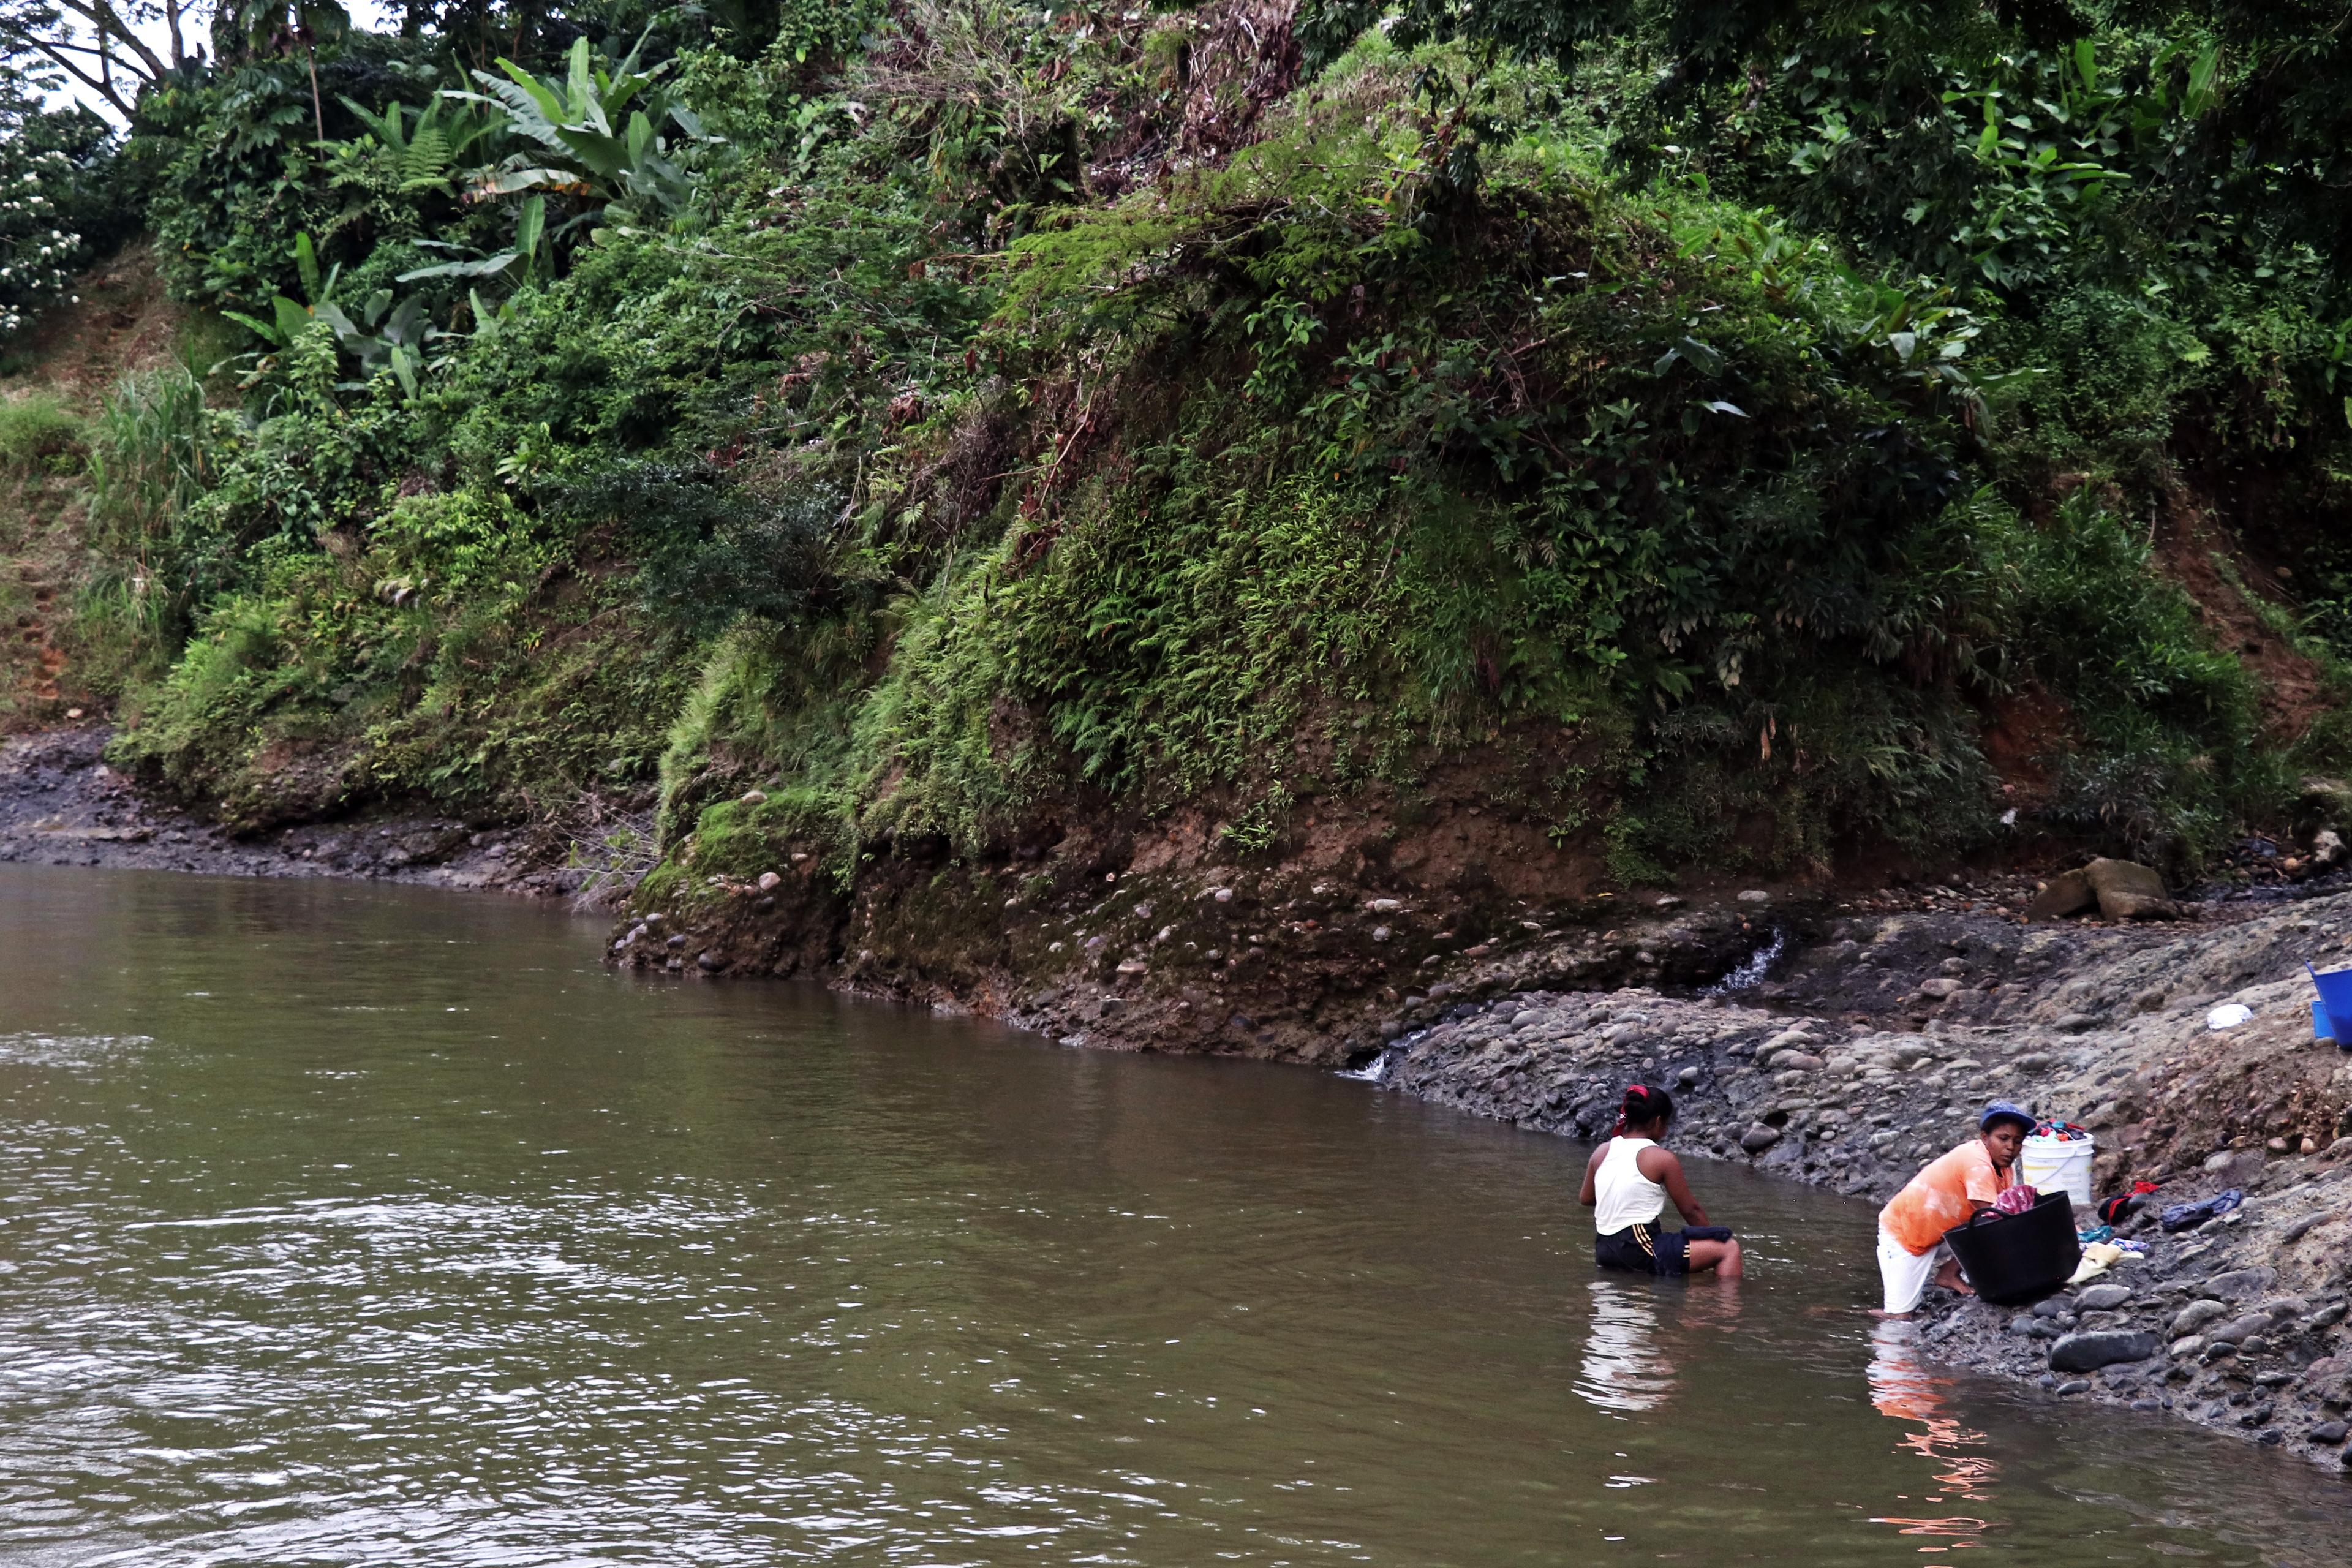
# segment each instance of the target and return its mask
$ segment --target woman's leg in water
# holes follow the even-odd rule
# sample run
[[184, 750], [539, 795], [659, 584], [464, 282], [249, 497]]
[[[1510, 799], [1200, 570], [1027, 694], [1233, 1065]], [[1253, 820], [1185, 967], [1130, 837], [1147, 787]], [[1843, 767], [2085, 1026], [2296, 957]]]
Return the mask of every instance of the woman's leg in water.
[[1744, 1273], [1743, 1254], [1740, 1242], [1735, 1238], [1727, 1241], [1694, 1240], [1686, 1244], [1688, 1268], [1692, 1274], [1713, 1268], [1720, 1278], [1738, 1278]]

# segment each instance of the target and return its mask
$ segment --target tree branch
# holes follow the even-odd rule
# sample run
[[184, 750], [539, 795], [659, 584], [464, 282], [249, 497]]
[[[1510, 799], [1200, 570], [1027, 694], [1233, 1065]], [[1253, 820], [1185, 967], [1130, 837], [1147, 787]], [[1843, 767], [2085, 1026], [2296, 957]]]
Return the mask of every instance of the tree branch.
[[23, 46], [45, 56], [87, 87], [100, 94], [128, 121], [132, 115], [132, 106], [124, 100], [110, 81], [89, 74], [65, 56], [58, 46], [11, 28], [0, 29], [0, 33], [19, 40]]
[[61, 8], [81, 17], [90, 25], [102, 39], [110, 34], [138, 56], [147, 68], [147, 79], [157, 79], [168, 70], [163, 61], [133, 31], [128, 21], [109, 0], [54, 0]]

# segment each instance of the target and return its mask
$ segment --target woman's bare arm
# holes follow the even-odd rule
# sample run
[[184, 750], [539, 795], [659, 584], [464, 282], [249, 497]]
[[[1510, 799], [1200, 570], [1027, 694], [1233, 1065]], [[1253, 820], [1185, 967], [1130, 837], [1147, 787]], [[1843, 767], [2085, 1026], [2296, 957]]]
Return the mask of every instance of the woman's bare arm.
[[1591, 1207], [1597, 1205], [1596, 1175], [1598, 1167], [1607, 1152], [1608, 1145], [1604, 1143], [1601, 1148], [1596, 1149], [1589, 1160], [1578, 1200], [1581, 1205]]
[[1669, 1151], [1654, 1146], [1637, 1155], [1637, 1164], [1644, 1176], [1662, 1184], [1686, 1225], [1704, 1226], [1709, 1223], [1703, 1208], [1691, 1191], [1679, 1159]]

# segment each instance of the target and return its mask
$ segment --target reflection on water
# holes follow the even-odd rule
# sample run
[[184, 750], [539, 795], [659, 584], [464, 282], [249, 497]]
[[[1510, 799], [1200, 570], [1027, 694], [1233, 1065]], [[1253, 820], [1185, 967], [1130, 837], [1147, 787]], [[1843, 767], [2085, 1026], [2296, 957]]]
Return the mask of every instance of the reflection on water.
[[1649, 1289], [1603, 1278], [1589, 1283], [1590, 1307], [1580, 1375], [1574, 1384], [1577, 1394], [1600, 1409], [1619, 1412], [1653, 1411], [1664, 1405], [1675, 1388], [1674, 1376], [1657, 1344], [1658, 1319]]
[[540, 910], [415, 890], [0, 870], [0, 1564], [774, 1564], [1529, 1565], [1656, 1561], [1883, 1568], [2005, 1551], [2021, 1565], [2341, 1563], [2352, 1548], [2343, 1488], [2226, 1442], [2112, 1410], [2093, 1413], [1936, 1372], [1862, 1315], [1875, 1293], [1870, 1208], [1699, 1163], [1694, 1179], [1752, 1245], [1741, 1283], [1595, 1278], [1589, 1216], [1573, 1203], [1585, 1151], [1303, 1071], [1069, 1052], [992, 1028], [788, 988], [634, 981], [595, 967], [596, 931]]
[[[1940, 1490], [1924, 1494], [1922, 1500], [1933, 1504], [1956, 1499], [1975, 1503], [1993, 1503], [2000, 1466], [1986, 1450], [1990, 1441], [1986, 1433], [1969, 1427], [1948, 1410], [1945, 1393], [1954, 1387], [1951, 1377], [1935, 1374], [1918, 1352], [1916, 1326], [1907, 1321], [1880, 1321], [1872, 1325], [1872, 1360], [1867, 1373], [1874, 1405], [1884, 1415], [1911, 1426], [1899, 1441], [1898, 1449], [1922, 1456], [1937, 1468], [1932, 1479]], [[1983, 1546], [1990, 1521], [1979, 1517], [1886, 1515], [1873, 1519], [1874, 1523], [1895, 1527], [1902, 1536], [1933, 1538], [1950, 1552]]]

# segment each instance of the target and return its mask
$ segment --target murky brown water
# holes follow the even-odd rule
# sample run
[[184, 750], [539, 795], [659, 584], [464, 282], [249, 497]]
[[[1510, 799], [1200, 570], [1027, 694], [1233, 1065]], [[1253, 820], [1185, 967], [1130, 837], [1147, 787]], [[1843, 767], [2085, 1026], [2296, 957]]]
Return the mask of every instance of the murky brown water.
[[1874, 1291], [1866, 1208], [1700, 1163], [1708, 1205], [1756, 1238], [1744, 1289], [1596, 1280], [1574, 1190], [1580, 1151], [1298, 1070], [1074, 1053], [996, 1029], [777, 986], [631, 982], [597, 970], [597, 926], [488, 899], [352, 887], [0, 868], [0, 1560], [44, 1563], [1381, 1564], [1788, 1563], [2019, 1564], [2341, 1563], [2352, 1549], [2352, 1488], [2231, 1442], [1927, 1373], [1855, 1310]]

